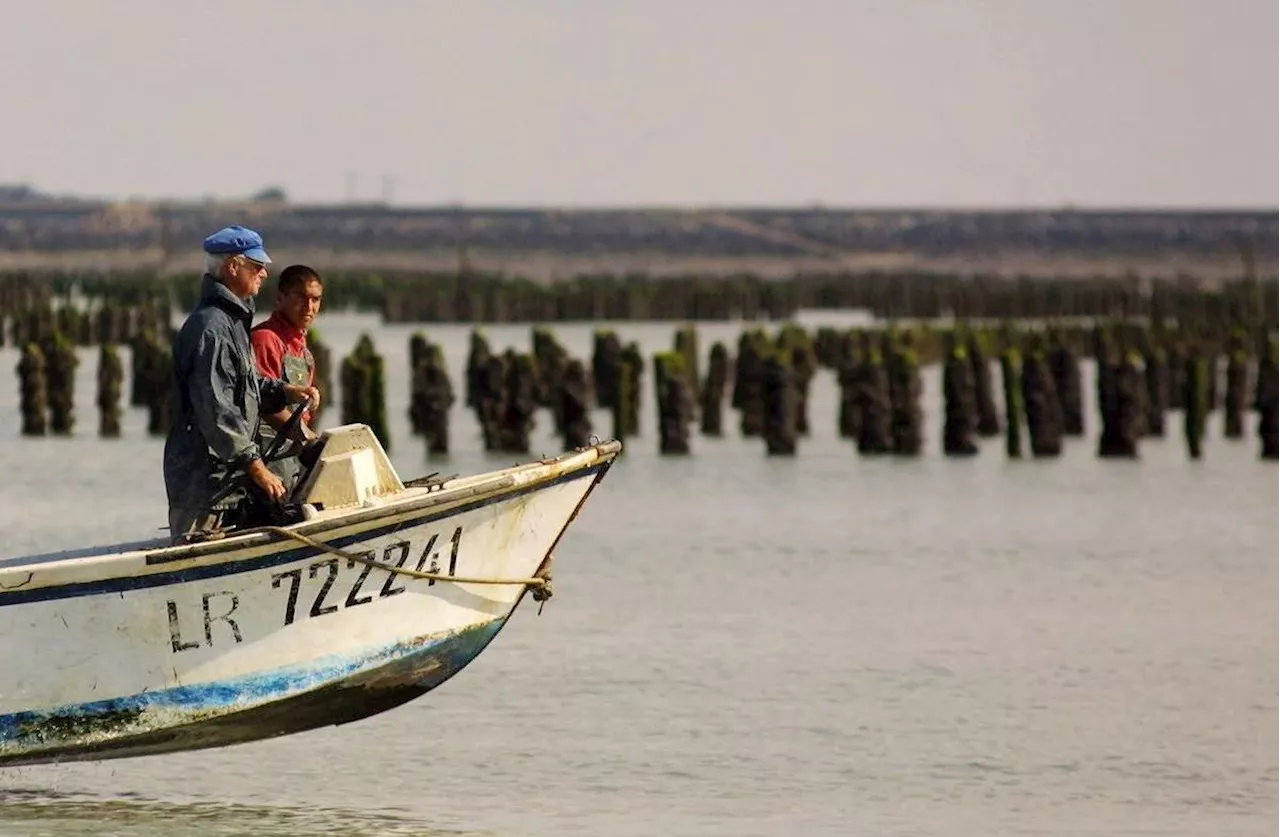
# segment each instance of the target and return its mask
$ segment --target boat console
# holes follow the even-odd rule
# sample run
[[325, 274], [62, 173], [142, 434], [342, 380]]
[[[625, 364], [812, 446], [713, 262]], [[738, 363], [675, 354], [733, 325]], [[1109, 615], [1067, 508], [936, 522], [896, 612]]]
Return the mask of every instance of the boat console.
[[366, 424], [348, 424], [322, 431], [319, 441], [319, 454], [308, 468], [306, 462], [288, 502], [302, 507], [304, 518], [314, 515], [315, 510], [375, 505], [382, 496], [402, 492], [405, 488], [379, 441]]

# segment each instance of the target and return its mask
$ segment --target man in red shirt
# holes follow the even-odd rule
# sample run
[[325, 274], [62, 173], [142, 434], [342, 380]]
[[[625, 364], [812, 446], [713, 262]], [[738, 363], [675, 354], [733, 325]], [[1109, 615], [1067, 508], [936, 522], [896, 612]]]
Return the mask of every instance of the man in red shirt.
[[[320, 309], [323, 293], [323, 283], [318, 273], [308, 266], [295, 264], [284, 269], [279, 276], [276, 307], [270, 317], [250, 330], [250, 338], [256, 366], [261, 376], [283, 380], [287, 384], [314, 386], [315, 360], [307, 345], [307, 330], [312, 324]], [[263, 415], [264, 422], [260, 429], [264, 449], [270, 445], [288, 417], [289, 409]], [[285, 483], [287, 491], [291, 491], [300, 472], [300, 462], [295, 456], [268, 465]], [[318, 435], [310, 428], [310, 410], [304, 413], [300, 429], [304, 441], [314, 440]]]

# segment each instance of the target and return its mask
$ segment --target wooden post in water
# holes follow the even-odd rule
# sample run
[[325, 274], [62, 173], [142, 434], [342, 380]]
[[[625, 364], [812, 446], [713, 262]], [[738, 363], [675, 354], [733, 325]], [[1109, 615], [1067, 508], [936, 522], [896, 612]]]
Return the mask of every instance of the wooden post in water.
[[[700, 376], [700, 357], [698, 335], [696, 326], [691, 323], [687, 323], [676, 330], [673, 339], [673, 349], [682, 356], [684, 368], [690, 392], [697, 392], [699, 388]], [[697, 418], [697, 405], [695, 401], [693, 417]]]
[[768, 353], [764, 360], [763, 397], [764, 406], [762, 435], [766, 444], [767, 455], [795, 455], [799, 433], [800, 397], [797, 376], [791, 364], [791, 351], [780, 347]]
[[1280, 441], [1277, 434], [1280, 429], [1280, 370], [1277, 363], [1277, 346], [1275, 338], [1268, 338], [1259, 359], [1258, 375], [1255, 398], [1255, 407], [1258, 413], [1258, 434], [1261, 445], [1261, 458], [1265, 460], [1277, 460], [1280, 456]]
[[560, 410], [563, 403], [560, 398], [562, 377], [568, 360], [568, 354], [550, 329], [540, 326], [534, 326], [532, 333], [532, 344], [533, 356], [536, 372], [536, 396], [539, 406], [546, 408], [552, 413], [554, 429], [557, 435], [564, 436], [566, 432], [563, 415]]
[[341, 361], [340, 371], [342, 398], [342, 424], [363, 423], [368, 425], [386, 451], [391, 451], [391, 442], [386, 414], [385, 368], [383, 358], [378, 354], [368, 334], [362, 334], [352, 352]]
[[569, 360], [562, 373], [559, 384], [559, 412], [562, 418], [564, 450], [569, 451], [584, 447], [588, 444], [592, 428], [590, 414], [592, 399], [590, 380], [585, 364], [577, 358]]
[[168, 345], [162, 343], [153, 331], [147, 330], [140, 337], [137, 344], [143, 357], [143, 372], [144, 376], [143, 395], [148, 413], [148, 434], [154, 436], [166, 436], [171, 426], [170, 382], [173, 372], [172, 352]]
[[622, 346], [615, 332], [611, 330], [595, 330], [593, 337], [593, 352], [591, 364], [595, 398], [597, 407], [611, 410], [615, 408], [618, 396], [619, 369], [622, 352]]
[[64, 436], [71, 435], [74, 425], [74, 395], [75, 373], [78, 363], [75, 347], [71, 337], [61, 331], [55, 331], [46, 345], [46, 368], [48, 403], [50, 411], [50, 430], [55, 435]]
[[943, 451], [945, 456], [974, 456], [980, 451], [973, 437], [977, 424], [977, 396], [974, 378], [974, 368], [963, 339], [957, 339], [954, 334], [946, 337], [942, 384], [944, 404]]
[[1190, 347], [1186, 355], [1185, 364], [1183, 401], [1184, 407], [1184, 433], [1190, 458], [1197, 461], [1202, 455], [1202, 446], [1208, 409], [1208, 375], [1207, 362], [1198, 347]]
[[21, 434], [25, 436], [44, 436], [47, 432], [47, 384], [45, 355], [35, 340], [25, 343], [17, 369], [20, 380], [20, 405], [22, 416]]
[[1246, 409], [1250, 360], [1245, 335], [1236, 329], [1230, 336], [1227, 351], [1226, 384], [1223, 405], [1224, 436], [1228, 439], [1244, 439], [1244, 414]]
[[487, 342], [482, 352], [477, 350], [474, 332], [472, 349], [468, 370], [468, 399], [472, 406], [482, 430], [484, 449], [489, 452], [501, 450], [502, 423], [505, 412], [505, 396], [506, 360], [504, 355], [488, 353]]
[[614, 422], [615, 438], [620, 440], [641, 434], [639, 419], [642, 395], [642, 384], [644, 369], [644, 360], [638, 344], [632, 341], [624, 347], [621, 354], [618, 375], [618, 394], [614, 411]]
[[528, 353], [517, 353], [508, 347], [503, 356], [504, 377], [503, 382], [502, 414], [499, 423], [499, 440], [498, 449], [504, 452], [526, 454], [530, 449], [530, 434], [535, 424], [535, 417], [539, 404], [539, 388], [538, 371], [533, 356]]
[[859, 390], [861, 367], [861, 357], [858, 347], [857, 335], [851, 330], [843, 334], [836, 350], [835, 365], [839, 389], [838, 438], [858, 440], [861, 422], [860, 413]]
[[713, 437], [723, 436], [723, 401], [728, 382], [729, 368], [729, 361], [727, 349], [722, 342], [716, 341], [710, 349], [707, 375], [702, 385], [700, 418], [702, 435]]
[[1136, 352], [1127, 352], [1121, 357], [1111, 359], [1107, 362], [1109, 383], [1104, 393], [1106, 401], [1099, 406], [1102, 417], [1102, 431], [1099, 439], [1098, 454], [1100, 458], [1138, 458], [1138, 441], [1145, 423], [1145, 379], [1139, 367], [1140, 359]]
[[426, 404], [425, 359], [427, 351], [427, 341], [425, 335], [420, 331], [412, 334], [409, 342], [410, 372], [410, 393], [408, 414], [411, 435], [419, 436], [424, 435]]
[[877, 455], [890, 453], [893, 449], [893, 412], [888, 374], [877, 342], [864, 333], [864, 344], [862, 348], [862, 364], [857, 376], [858, 381], [857, 408], [859, 419], [859, 430], [857, 438], [857, 451], [863, 455]]
[[810, 384], [818, 366], [817, 354], [809, 334], [802, 328], [793, 324], [787, 324], [781, 329], [777, 341], [777, 349], [786, 355], [784, 359], [795, 390], [795, 431], [803, 437], [810, 434], [810, 424], [807, 410]]
[[1031, 334], [1028, 343], [1028, 350], [1022, 366], [1022, 395], [1030, 439], [1031, 456], [1038, 458], [1060, 456], [1062, 447], [1062, 415], [1056, 392], [1052, 373], [1039, 335]]
[[449, 412], [456, 400], [453, 386], [444, 362], [443, 351], [437, 344], [431, 343], [422, 338], [421, 343], [415, 347], [411, 344], [411, 355], [416, 351], [412, 375], [410, 418], [416, 430], [416, 434], [425, 437], [428, 455], [440, 455], [449, 453]]
[[998, 435], [1000, 431], [999, 413], [996, 406], [990, 356], [984, 345], [984, 334], [975, 332], [970, 335], [968, 347], [973, 372], [976, 414], [976, 430], [980, 437], [989, 438]]
[[1079, 362], [1066, 337], [1059, 331], [1055, 331], [1052, 338], [1053, 342], [1048, 355], [1054, 387], [1062, 415], [1062, 434], [1071, 437], [1082, 436], [1084, 432], [1082, 383]]
[[1012, 459], [1022, 458], [1022, 442], [1021, 427], [1024, 415], [1021, 380], [1022, 380], [1021, 357], [1016, 346], [1006, 346], [1000, 355], [1000, 362], [1005, 404], [1005, 431], [1007, 456]]
[[113, 343], [103, 342], [100, 347], [97, 380], [97, 404], [100, 413], [99, 436], [103, 438], [118, 438], [121, 434], [121, 400], [123, 380], [123, 365], [116, 347]]
[[740, 434], [746, 438], [757, 437], [763, 432], [763, 384], [764, 366], [763, 361], [764, 345], [769, 341], [762, 331], [754, 329], [740, 334], [731, 404], [740, 414]]
[[914, 457], [920, 454], [923, 442], [922, 413], [919, 404], [921, 385], [914, 341], [909, 330], [896, 339], [892, 332], [885, 332], [885, 353], [890, 393], [893, 454], [900, 456]]
[[465, 405], [478, 411], [481, 407], [486, 389], [485, 381], [488, 376], [489, 359], [493, 356], [487, 340], [482, 330], [472, 328], [470, 335], [470, 343], [465, 375]]
[[1147, 410], [1145, 429], [1146, 434], [1155, 437], [1163, 437], [1165, 433], [1165, 415], [1169, 408], [1170, 396], [1170, 380], [1168, 354], [1156, 335], [1151, 335], [1144, 346], [1144, 378]]
[[674, 351], [654, 354], [654, 372], [659, 442], [659, 452], [664, 455], [685, 455], [690, 453], [688, 426], [693, 419], [693, 396], [689, 390], [683, 355]]

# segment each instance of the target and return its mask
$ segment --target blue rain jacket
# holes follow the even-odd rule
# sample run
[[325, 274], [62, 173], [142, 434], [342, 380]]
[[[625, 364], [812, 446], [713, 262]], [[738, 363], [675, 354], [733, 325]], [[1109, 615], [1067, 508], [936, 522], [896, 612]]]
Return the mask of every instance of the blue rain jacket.
[[[283, 381], [262, 377], [256, 369], [248, 333], [255, 309], [253, 300], [241, 300], [209, 274], [202, 279], [201, 300], [175, 336], [173, 344], [173, 422], [164, 447], [163, 470], [168, 500], [171, 538], [178, 539], [209, 511], [209, 502], [227, 478], [261, 455], [258, 440], [260, 414], [283, 409], [286, 400]], [[248, 490], [240, 488], [218, 502], [215, 512], [233, 508], [245, 499]]]

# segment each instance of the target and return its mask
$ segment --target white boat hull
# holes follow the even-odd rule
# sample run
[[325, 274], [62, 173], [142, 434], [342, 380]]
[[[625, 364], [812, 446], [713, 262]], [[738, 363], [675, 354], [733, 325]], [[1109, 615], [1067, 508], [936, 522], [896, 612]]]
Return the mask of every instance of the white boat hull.
[[[528, 588], [520, 583], [487, 584], [424, 580], [351, 561], [297, 541], [267, 533], [182, 547], [0, 565], [0, 765], [120, 757], [231, 744], [357, 720], [399, 705], [441, 684], [475, 658], [497, 634]], [[610, 453], [528, 466], [520, 472], [430, 493], [407, 490], [382, 505], [290, 526], [317, 541], [391, 566], [466, 578], [515, 579], [534, 576], [614, 456]]]

